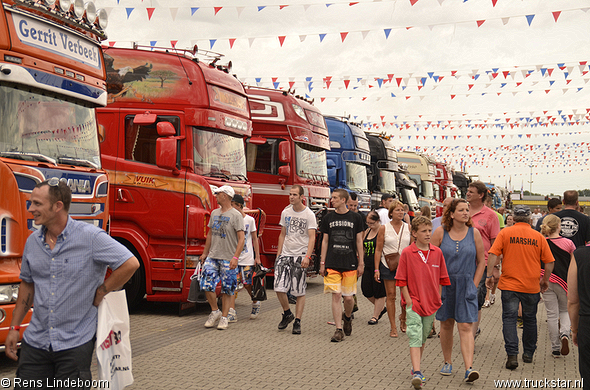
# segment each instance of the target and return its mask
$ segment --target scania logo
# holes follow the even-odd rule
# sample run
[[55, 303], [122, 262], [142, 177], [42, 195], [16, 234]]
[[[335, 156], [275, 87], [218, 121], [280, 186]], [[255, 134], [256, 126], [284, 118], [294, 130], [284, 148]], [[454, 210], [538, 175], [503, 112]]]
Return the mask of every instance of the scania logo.
[[79, 179], [67, 179], [67, 184], [70, 188], [73, 194], [74, 193], [91, 193], [90, 181], [89, 180]]

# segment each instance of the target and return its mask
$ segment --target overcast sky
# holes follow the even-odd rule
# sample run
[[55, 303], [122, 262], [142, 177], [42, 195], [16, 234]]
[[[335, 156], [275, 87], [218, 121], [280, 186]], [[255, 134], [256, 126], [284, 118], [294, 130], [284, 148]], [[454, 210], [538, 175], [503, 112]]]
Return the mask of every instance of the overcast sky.
[[561, 193], [565, 190], [590, 188], [590, 132], [588, 112], [590, 101], [589, 68], [585, 61], [590, 61], [590, 2], [578, 0], [529, 1], [457, 0], [340, 1], [328, 2], [292, 0], [230, 1], [99, 0], [94, 3], [109, 12], [108, 42], [127, 48], [133, 43], [170, 47], [173, 40], [177, 48], [198, 47], [224, 54], [223, 62], [232, 61], [234, 73], [245, 83], [273, 88], [294, 88], [297, 94], [309, 96], [324, 114], [350, 116], [392, 136], [401, 149], [421, 148], [438, 159], [445, 159], [458, 169], [463, 161], [469, 173], [502, 186], [511, 180], [513, 189], [529, 189], [532, 164], [532, 191], [543, 193]]

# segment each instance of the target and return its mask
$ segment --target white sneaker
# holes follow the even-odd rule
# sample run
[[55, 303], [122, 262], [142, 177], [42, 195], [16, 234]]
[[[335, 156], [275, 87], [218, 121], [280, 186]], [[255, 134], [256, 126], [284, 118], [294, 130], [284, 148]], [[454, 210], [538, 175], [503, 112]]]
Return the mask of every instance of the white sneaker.
[[495, 302], [496, 296], [495, 294], [491, 294], [490, 292], [490, 300], [489, 300], [491, 305], [493, 305]]
[[485, 300], [484, 305], [483, 303], [483, 308], [487, 308], [490, 307], [490, 303], [491, 304], [489, 300]]
[[221, 318], [217, 327], [218, 330], [224, 330], [228, 328], [228, 318], [226, 317], [221, 317]]
[[252, 303], [252, 309], [250, 317], [250, 319], [256, 319], [258, 316], [260, 312], [261, 303], [259, 301], [257, 302]]
[[229, 309], [228, 318], [228, 322], [233, 323], [238, 322], [236, 310], [232, 308]]
[[211, 312], [204, 326], [207, 328], [209, 328], [214, 327], [217, 322], [221, 317], [222, 314], [220, 310], [216, 310]]

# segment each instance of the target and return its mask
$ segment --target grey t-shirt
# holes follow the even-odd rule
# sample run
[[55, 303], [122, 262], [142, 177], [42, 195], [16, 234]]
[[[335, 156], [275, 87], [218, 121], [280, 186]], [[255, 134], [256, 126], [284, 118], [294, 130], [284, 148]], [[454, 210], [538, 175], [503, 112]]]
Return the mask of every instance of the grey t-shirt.
[[240, 212], [232, 207], [227, 211], [222, 213], [220, 208], [213, 210], [211, 216], [208, 226], [211, 230], [211, 243], [209, 257], [216, 259], [230, 260], [234, 257], [238, 242], [237, 231], [244, 231], [244, 220]]

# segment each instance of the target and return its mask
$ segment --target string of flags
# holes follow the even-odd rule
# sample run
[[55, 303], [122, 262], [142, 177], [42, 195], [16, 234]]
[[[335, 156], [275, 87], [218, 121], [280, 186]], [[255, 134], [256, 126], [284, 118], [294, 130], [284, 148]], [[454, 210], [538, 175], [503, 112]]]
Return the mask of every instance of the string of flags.
[[[409, 30], [419, 28], [427, 28], [431, 31], [438, 26], [470, 24], [477, 28], [484, 28], [484, 24], [490, 24], [494, 22], [499, 22], [505, 27], [510, 21], [519, 20], [525, 21], [530, 28], [538, 14], [521, 14], [502, 17], [483, 19], [474, 19], [422, 25], [418, 24], [403, 26], [393, 26], [380, 29], [368, 29], [344, 31], [320, 31], [308, 34], [289, 35], [285, 34], [242, 37], [232, 37], [232, 36], [212, 38], [206, 40], [212, 50], [218, 41], [227, 41], [231, 50], [237, 40], [247, 40], [250, 47], [258, 39], [275, 39], [281, 48], [287, 39], [302, 43], [309, 37], [318, 37], [320, 44], [328, 37], [336, 37], [336, 41], [344, 43], [351, 34], [360, 34], [363, 40], [370, 34], [378, 33], [388, 41], [392, 32], [400, 30]], [[136, 23], [138, 18], [145, 17], [149, 23], [155, 15], [158, 20], [171, 18], [174, 22], [180, 12], [183, 18], [192, 18], [200, 12], [214, 12], [206, 16], [217, 16], [222, 10], [235, 9], [239, 18], [245, 7], [213, 6], [215, 7], [120, 7], [104, 7], [109, 15], [115, 10], [125, 12], [127, 20], [133, 19]], [[586, 13], [590, 10], [590, 6], [551, 11], [544, 14], [554, 22], [558, 24], [561, 14], [571, 12], [582, 12]], [[259, 13], [272, 6], [256, 6]], [[194, 42], [203, 42], [204, 40], [192, 40], [190, 46], [194, 46]], [[308, 10], [311, 4], [304, 4], [304, 11]], [[289, 7], [289, 5], [274, 6], [283, 9]], [[359, 2], [353, 2], [351, 6], [359, 4]], [[335, 4], [328, 2], [327, 7]]]

